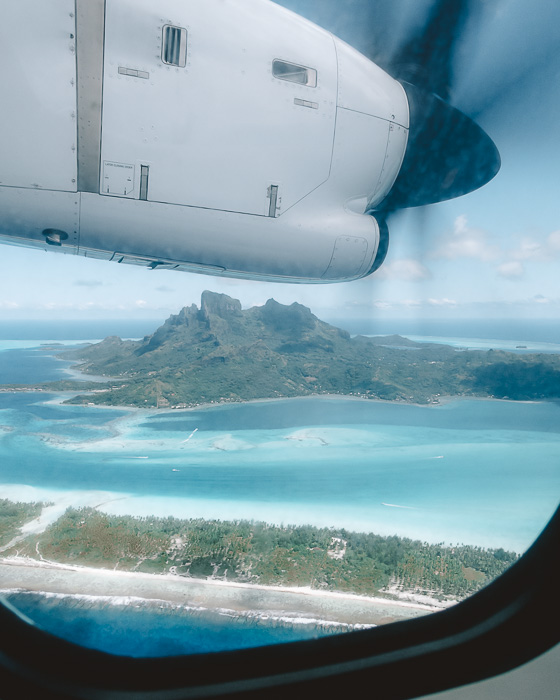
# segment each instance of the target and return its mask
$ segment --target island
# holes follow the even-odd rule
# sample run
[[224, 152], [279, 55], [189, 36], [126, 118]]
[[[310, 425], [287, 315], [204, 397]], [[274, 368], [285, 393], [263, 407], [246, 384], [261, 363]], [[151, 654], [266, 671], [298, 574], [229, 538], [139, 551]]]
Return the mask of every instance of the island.
[[138, 341], [109, 337], [99, 343], [59, 354], [61, 358], [74, 361], [83, 373], [111, 378], [106, 384], [63, 381], [34, 387], [43, 390], [73, 390], [80, 393], [69, 399], [69, 403], [154, 408], [185, 408], [210, 403], [318, 395], [337, 395], [426, 404], [438, 403], [442, 396], [463, 396], [523, 400], [538, 400], [560, 398], [560, 356], [555, 354], [519, 354], [496, 350], [463, 350], [440, 344], [418, 343], [399, 336], [373, 337], [351, 337], [348, 332], [320, 320], [306, 307], [300, 304], [283, 305], [271, 299], [262, 305], [243, 310], [240, 302], [226, 295], [205, 291], [202, 295], [200, 308], [193, 304], [172, 316], [152, 334]]

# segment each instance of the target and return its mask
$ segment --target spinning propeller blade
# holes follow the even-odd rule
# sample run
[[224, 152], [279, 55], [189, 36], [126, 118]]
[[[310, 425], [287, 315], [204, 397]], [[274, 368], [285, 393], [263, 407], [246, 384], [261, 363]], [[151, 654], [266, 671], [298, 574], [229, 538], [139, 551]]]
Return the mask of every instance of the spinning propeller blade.
[[397, 209], [422, 206], [461, 196], [481, 187], [494, 177], [500, 168], [500, 157], [494, 142], [474, 121], [447, 102], [451, 94], [454, 80], [453, 67], [456, 44], [472, 14], [471, 3], [467, 0], [436, 0], [420, 35], [409, 38], [401, 49], [396, 52], [390, 65], [386, 67], [389, 73], [401, 82], [407, 94], [410, 110], [410, 128], [406, 154], [398, 177], [388, 196], [377, 209], [386, 215]]

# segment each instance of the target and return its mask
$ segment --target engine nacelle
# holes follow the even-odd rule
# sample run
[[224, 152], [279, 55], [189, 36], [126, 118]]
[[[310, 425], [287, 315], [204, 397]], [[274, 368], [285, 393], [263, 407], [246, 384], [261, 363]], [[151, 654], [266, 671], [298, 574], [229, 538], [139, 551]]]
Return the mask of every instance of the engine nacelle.
[[[375, 219], [363, 213], [385, 198], [397, 176], [407, 146], [408, 103], [402, 86], [355, 50], [313, 24], [267, 0], [162, 0], [155, 6], [151, 0], [26, 0], [4, 4], [0, 10], [0, 53], [3, 65], [15, 66], [1, 75], [4, 108], [0, 115], [0, 236], [7, 242], [126, 263], [220, 275], [292, 282], [333, 282], [363, 278], [379, 265], [380, 228]], [[26, 51], [20, 51], [18, 27], [26, 26]]]

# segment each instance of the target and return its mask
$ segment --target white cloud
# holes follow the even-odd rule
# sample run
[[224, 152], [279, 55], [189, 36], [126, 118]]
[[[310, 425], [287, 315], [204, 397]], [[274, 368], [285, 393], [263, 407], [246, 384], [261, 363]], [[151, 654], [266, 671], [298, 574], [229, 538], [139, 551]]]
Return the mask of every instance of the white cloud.
[[547, 298], [540, 294], [539, 294], [532, 298], [534, 302], [540, 304], [551, 304], [551, 299]]
[[524, 267], [520, 262], [516, 260], [500, 264], [497, 268], [498, 275], [507, 279], [518, 279], [523, 276], [524, 272]]
[[509, 252], [509, 257], [515, 260], [536, 260], [546, 262], [556, 258], [560, 255], [560, 231], [555, 231], [548, 235], [546, 239], [542, 243], [532, 238], [526, 237], [522, 239], [519, 247]]
[[521, 260], [539, 258], [543, 253], [543, 246], [536, 240], [529, 238], [524, 238], [521, 242], [519, 248], [511, 253], [511, 257], [517, 260]]
[[524, 237], [516, 248], [509, 250], [504, 256], [503, 262], [497, 266], [496, 270], [498, 275], [504, 278], [512, 280], [523, 278], [527, 261], [542, 263], [551, 262], [560, 256], [560, 231], [555, 231], [548, 235], [544, 240], [540, 241], [530, 237]]
[[496, 274], [500, 277], [511, 281], [524, 279], [526, 270], [529, 264], [550, 262], [560, 257], [560, 230], [551, 233], [541, 238], [526, 236], [512, 243], [512, 247], [500, 246], [494, 243], [491, 235], [481, 229], [471, 228], [465, 216], [461, 215], [455, 219], [453, 233], [446, 238], [439, 238], [439, 244], [429, 257], [450, 260], [472, 259], [485, 263], [494, 263]]
[[399, 259], [384, 264], [376, 274], [376, 279], [395, 280], [413, 282], [419, 282], [431, 278], [431, 272], [421, 263], [412, 259]]
[[455, 218], [453, 233], [448, 237], [441, 240], [440, 244], [432, 254], [433, 258], [443, 258], [452, 260], [464, 258], [471, 258], [486, 262], [495, 260], [501, 255], [498, 247], [490, 243], [488, 233], [483, 230], [469, 227], [466, 216], [462, 215]]
[[147, 307], [147, 302], [143, 300], [137, 300], [134, 305], [138, 308], [143, 308]]
[[372, 309], [387, 310], [395, 310], [412, 309], [416, 311], [421, 308], [436, 307], [457, 307], [462, 306], [457, 300], [445, 298], [411, 299], [404, 299], [391, 301], [383, 300], [374, 300], [370, 302], [358, 302], [354, 301], [345, 303], [346, 308], [356, 310], [363, 310], [367, 311]]
[[432, 306], [457, 306], [457, 301], [446, 298], [437, 299], [433, 298], [427, 300], [428, 304]]
[[1, 301], [0, 299], [0, 309], [16, 309], [20, 308], [20, 304], [10, 301]]

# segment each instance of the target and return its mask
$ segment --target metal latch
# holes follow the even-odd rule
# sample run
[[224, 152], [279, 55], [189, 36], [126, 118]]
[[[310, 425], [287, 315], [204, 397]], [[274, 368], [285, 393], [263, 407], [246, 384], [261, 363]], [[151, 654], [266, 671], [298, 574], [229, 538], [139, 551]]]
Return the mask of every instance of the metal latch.
[[278, 202], [278, 193], [279, 185], [270, 185], [268, 189], [268, 198], [270, 199], [268, 217], [276, 217], [276, 213]]
[[41, 234], [45, 236], [47, 244], [55, 246], [61, 246], [63, 241], [68, 239], [68, 234], [64, 231], [52, 228], [48, 228], [43, 230]]

